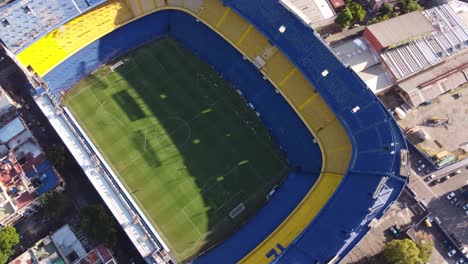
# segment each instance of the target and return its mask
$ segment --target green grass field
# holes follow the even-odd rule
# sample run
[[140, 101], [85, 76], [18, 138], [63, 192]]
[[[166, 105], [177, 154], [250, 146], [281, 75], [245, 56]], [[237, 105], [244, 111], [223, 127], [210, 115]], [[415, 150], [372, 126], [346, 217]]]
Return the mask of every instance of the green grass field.
[[[267, 193], [287, 175], [289, 169], [285, 159], [271, 139], [262, 123], [233, 87], [202, 61], [172, 39], [164, 38], [152, 42], [129, 53], [115, 61], [121, 60], [125, 63], [112, 72], [108, 66], [102, 67], [83, 80], [63, 98], [63, 104], [69, 108], [123, 182], [152, 223], [162, 234], [177, 259], [181, 261], [186, 260], [221, 241], [263, 205]], [[246, 210], [235, 218], [230, 220], [229, 212], [241, 203], [246, 206]]]

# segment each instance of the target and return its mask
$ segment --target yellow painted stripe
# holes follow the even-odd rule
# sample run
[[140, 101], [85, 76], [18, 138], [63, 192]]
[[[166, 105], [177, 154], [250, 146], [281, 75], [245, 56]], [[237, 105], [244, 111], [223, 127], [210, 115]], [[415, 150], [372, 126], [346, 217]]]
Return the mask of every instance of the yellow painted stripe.
[[230, 8], [227, 8], [223, 15], [216, 25], [216, 28], [220, 28], [219, 27], [223, 22], [230, 11]]
[[248, 28], [247, 29], [243, 34], [239, 40], [236, 44], [237, 46], [241, 45], [241, 44], [243, 41], [247, 36], [253, 27], [253, 26], [249, 24]]
[[305, 102], [298, 107], [299, 109], [300, 110], [301, 110], [309, 103], [319, 94], [316, 93], [314, 94], [308, 98]]
[[279, 86], [281, 86], [294, 74], [297, 70], [297, 68], [295, 68], [289, 72], [283, 79], [283, 80], [280, 81]]

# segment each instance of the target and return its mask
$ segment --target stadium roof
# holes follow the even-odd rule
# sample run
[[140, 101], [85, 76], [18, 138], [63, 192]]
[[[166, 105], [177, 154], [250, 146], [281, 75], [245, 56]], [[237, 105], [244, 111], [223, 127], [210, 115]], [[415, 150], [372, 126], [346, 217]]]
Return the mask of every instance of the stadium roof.
[[375, 37], [379, 41], [383, 47], [387, 47], [401, 43], [402, 43], [408, 40], [434, 31], [434, 28], [431, 23], [420, 11], [415, 11], [410, 13], [393, 18], [389, 20], [368, 26], [367, 28]]

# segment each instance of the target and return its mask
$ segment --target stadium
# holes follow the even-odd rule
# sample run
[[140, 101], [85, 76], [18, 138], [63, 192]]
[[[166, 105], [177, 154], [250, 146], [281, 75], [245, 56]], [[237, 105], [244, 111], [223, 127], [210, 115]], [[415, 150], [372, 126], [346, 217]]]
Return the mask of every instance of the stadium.
[[336, 263], [351, 250], [399, 195], [407, 180], [407, 146], [401, 131], [392, 116], [352, 70], [342, 63], [312, 29], [308, 20], [286, 0], [107, 0], [19, 0], [6, 3], [0, 9], [0, 39], [11, 55], [30, 77], [33, 97], [139, 252], [148, 263]]

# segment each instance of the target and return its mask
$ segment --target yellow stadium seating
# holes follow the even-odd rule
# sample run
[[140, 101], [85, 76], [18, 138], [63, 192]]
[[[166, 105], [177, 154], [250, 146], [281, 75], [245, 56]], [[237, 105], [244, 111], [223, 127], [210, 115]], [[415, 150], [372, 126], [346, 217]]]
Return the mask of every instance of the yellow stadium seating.
[[323, 173], [312, 189], [308, 194], [288, 217], [264, 242], [248, 255], [242, 259], [239, 263], [270, 263], [273, 259], [268, 259], [264, 256], [271, 250], [277, 248], [278, 242], [281, 246], [285, 247], [291, 243], [310, 222], [310, 220], [315, 217], [331, 196], [338, 185], [341, 181], [342, 175], [329, 173]]
[[24, 66], [30, 65], [39, 75], [43, 76], [56, 65], [85, 46], [106, 34], [112, 31], [121, 24], [131, 19], [132, 15], [126, 5], [126, 4], [120, 1], [110, 1], [96, 9], [92, 10], [72, 20], [34, 43], [18, 55], [18, 58]]
[[348, 166], [351, 156], [351, 144], [344, 129], [335, 116], [320, 96], [302, 74], [284, 54], [269, 43], [263, 35], [234, 11], [224, 6], [220, 0], [112, 0], [74, 19], [37, 41], [18, 55], [19, 59], [24, 66], [31, 65], [38, 74], [43, 76], [61, 62], [95, 40], [138, 17], [162, 8], [176, 8], [188, 11], [221, 35], [231, 43], [249, 59], [253, 61], [257, 56], [261, 56], [266, 63], [262, 69], [263, 73], [281, 93], [297, 112], [317, 141], [320, 146], [323, 158], [322, 172], [318, 181], [293, 212], [274, 232], [245, 258], [240, 262], [258, 264], [271, 262], [264, 256], [279, 243], [286, 248], [314, 218], [339, 185]]

